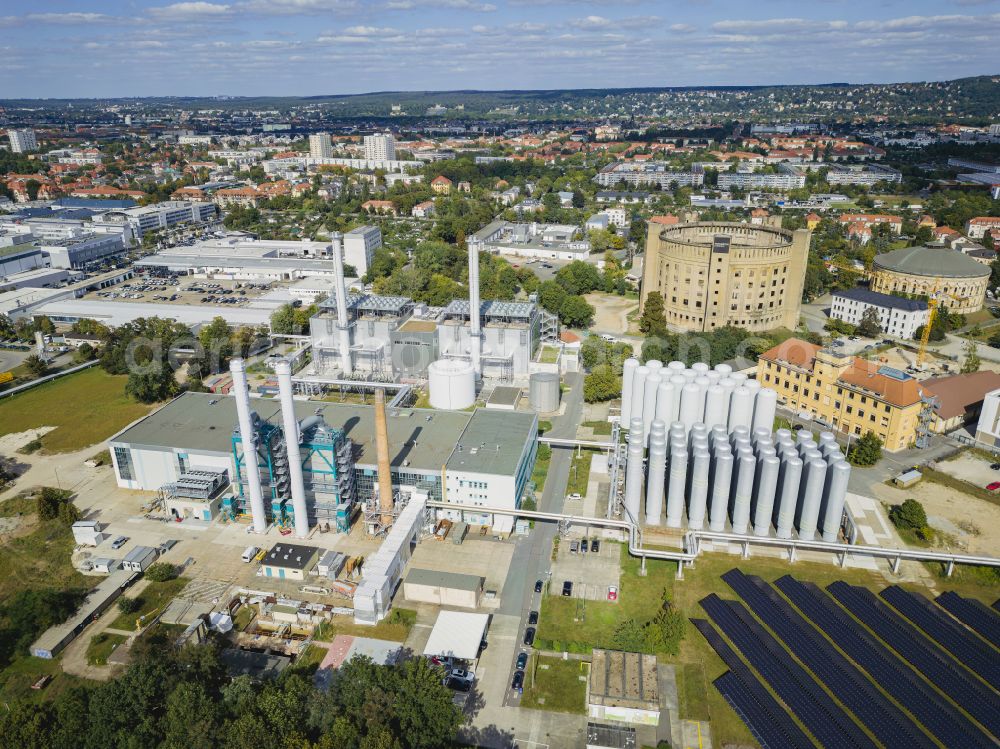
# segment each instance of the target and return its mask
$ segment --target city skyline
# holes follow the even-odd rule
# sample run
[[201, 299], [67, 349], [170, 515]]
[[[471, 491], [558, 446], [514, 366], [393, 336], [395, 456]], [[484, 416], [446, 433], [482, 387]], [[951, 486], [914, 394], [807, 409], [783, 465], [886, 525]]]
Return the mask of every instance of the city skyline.
[[383, 91], [536, 89], [606, 87], [797, 84], [838, 82], [877, 83], [951, 79], [994, 72], [983, 67], [991, 57], [1000, 19], [996, 0], [866, 4], [851, 1], [806, 7], [782, 1], [754, 8], [726, 1], [690, 5], [635, 0], [620, 3], [547, 0], [388, 0], [376, 3], [347, 0], [236, 0], [232, 2], [65, 2], [46, 0], [27, 13], [0, 16], [7, 62], [0, 72], [0, 88], [7, 98], [48, 98], [186, 95], [323, 95]]

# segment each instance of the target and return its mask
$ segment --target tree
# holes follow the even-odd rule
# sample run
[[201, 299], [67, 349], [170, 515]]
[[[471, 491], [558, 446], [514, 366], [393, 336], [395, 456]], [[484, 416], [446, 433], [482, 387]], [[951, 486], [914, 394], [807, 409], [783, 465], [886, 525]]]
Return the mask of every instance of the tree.
[[165, 400], [176, 394], [178, 388], [173, 372], [165, 363], [145, 365], [144, 371], [130, 373], [126, 382], [125, 391], [128, 396], [141, 403], [153, 403]]
[[538, 288], [539, 302], [543, 308], [552, 313], [558, 315], [562, 305], [568, 295], [564, 287], [552, 279], [541, 283]]
[[15, 333], [15, 328], [9, 317], [5, 313], [0, 313], [0, 340], [2, 340], [14, 337]]
[[981, 361], [978, 355], [978, 348], [976, 342], [970, 339], [964, 344], [965, 359], [961, 369], [962, 374], [969, 374], [980, 370]]
[[593, 371], [584, 378], [584, 398], [589, 403], [606, 401], [615, 398], [620, 397], [622, 384], [621, 376], [615, 374], [611, 366], [606, 364], [595, 367]]
[[651, 336], [664, 336], [667, 331], [664, 309], [664, 302], [661, 292], [652, 291], [647, 294], [643, 311], [639, 321], [640, 331]]
[[27, 195], [30, 201], [34, 201], [38, 199], [38, 195], [41, 187], [41, 182], [35, 179], [29, 179], [25, 184]]
[[86, 342], [84, 342], [73, 354], [74, 361], [80, 363], [84, 363], [92, 360], [96, 357], [97, 353], [93, 346]]
[[851, 445], [847, 453], [847, 460], [854, 465], [864, 467], [875, 465], [882, 458], [882, 440], [872, 431], [868, 431]]
[[883, 332], [877, 308], [873, 306], [867, 308], [863, 314], [860, 322], [856, 329], [858, 335], [869, 338], [874, 338], [880, 336]]
[[178, 571], [176, 566], [170, 563], [164, 562], [158, 562], [153, 564], [146, 570], [144, 574], [147, 579], [154, 582], [164, 582], [178, 577]]
[[911, 498], [906, 500], [902, 504], [892, 506], [889, 511], [889, 518], [897, 528], [918, 531], [923, 531], [928, 525], [928, 519], [924, 508], [920, 502]]
[[556, 274], [555, 280], [566, 289], [567, 293], [573, 295], [585, 294], [601, 287], [602, 283], [601, 275], [595, 265], [579, 260], [575, 260], [559, 269]]
[[141, 606], [141, 600], [135, 597], [121, 596], [117, 602], [117, 607], [122, 614], [129, 614], [136, 613]]
[[48, 370], [48, 365], [45, 360], [36, 354], [32, 354], [25, 359], [23, 363], [28, 372], [35, 378], [39, 378], [45, 375]]
[[229, 325], [223, 317], [217, 316], [199, 331], [198, 336], [201, 352], [200, 370], [202, 375], [206, 375], [218, 372], [227, 367], [229, 360], [233, 353], [233, 332]]
[[620, 622], [613, 632], [612, 641], [615, 649], [630, 652], [644, 652], [646, 649], [646, 635], [645, 628], [638, 620], [629, 618]]
[[559, 312], [560, 323], [568, 327], [583, 328], [588, 326], [592, 321], [595, 311], [594, 307], [587, 302], [582, 296], [576, 295], [566, 297], [560, 307]]

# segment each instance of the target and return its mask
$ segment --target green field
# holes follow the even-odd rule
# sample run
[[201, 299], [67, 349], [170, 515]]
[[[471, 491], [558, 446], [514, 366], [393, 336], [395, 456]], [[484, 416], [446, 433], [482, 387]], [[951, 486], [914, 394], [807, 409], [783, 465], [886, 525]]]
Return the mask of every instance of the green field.
[[108, 658], [114, 650], [128, 639], [125, 635], [110, 633], [98, 633], [91, 638], [86, 651], [86, 658], [89, 665], [100, 666], [107, 665]]
[[675, 563], [655, 560], [647, 561], [645, 577], [639, 575], [640, 561], [628, 555], [625, 545], [621, 545], [621, 571], [618, 602], [586, 601], [585, 607], [581, 607], [580, 599], [560, 596], [560, 586], [553, 585], [548, 596], [543, 597], [537, 645], [540, 649], [561, 650], [586, 654], [594, 647], [611, 647], [614, 630], [622, 621], [632, 618], [646, 620], [655, 614], [664, 590], [672, 587], [676, 568]]
[[525, 678], [524, 690], [521, 701], [521, 707], [561, 712], [583, 714], [586, 710], [587, 679], [589, 675], [589, 664], [583, 661], [571, 660], [540, 656], [534, 656], [528, 666]]
[[586, 497], [589, 476], [590, 472], [591, 460], [594, 455], [594, 451], [584, 449], [578, 457], [575, 452], [570, 467], [568, 483], [566, 491], [567, 495], [576, 493]]
[[335, 616], [331, 620], [320, 625], [315, 634], [314, 639], [323, 642], [330, 642], [338, 635], [352, 635], [399, 642], [404, 642], [416, 620], [416, 612], [410, 609], [394, 608], [390, 616], [374, 626], [355, 624], [352, 617], [344, 616]]
[[142, 616], [149, 617], [161, 613], [163, 609], [190, 581], [186, 578], [176, 578], [163, 582], [149, 581], [147, 585], [141, 592], [132, 596], [138, 598], [141, 604], [137, 612], [128, 614], [120, 613], [112, 623], [109, 628], [131, 631], [136, 629], [136, 620]]
[[149, 407], [132, 401], [124, 393], [126, 377], [108, 375], [97, 366], [36, 387], [22, 393], [0, 400], [0, 436], [46, 426], [57, 427], [40, 439], [46, 452], [67, 452], [79, 450], [104, 440], [149, 411]]

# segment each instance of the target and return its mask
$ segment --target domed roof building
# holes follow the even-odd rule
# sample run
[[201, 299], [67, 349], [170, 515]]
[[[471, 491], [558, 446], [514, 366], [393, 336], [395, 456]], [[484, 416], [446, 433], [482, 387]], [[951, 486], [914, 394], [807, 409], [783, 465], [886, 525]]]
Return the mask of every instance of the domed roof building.
[[990, 268], [958, 251], [941, 246], [926, 245], [900, 249], [875, 256], [872, 267], [871, 280], [871, 290], [885, 294], [927, 296], [938, 294], [942, 305], [953, 313], [967, 314], [977, 311], [983, 307], [987, 285], [991, 274]]

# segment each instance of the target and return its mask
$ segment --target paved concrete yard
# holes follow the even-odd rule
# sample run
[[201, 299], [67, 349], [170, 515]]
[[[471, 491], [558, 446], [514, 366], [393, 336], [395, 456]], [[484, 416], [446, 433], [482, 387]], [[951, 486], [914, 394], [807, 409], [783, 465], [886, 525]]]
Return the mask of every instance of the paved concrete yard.
[[592, 539], [588, 538], [588, 552], [584, 554], [571, 552], [572, 540], [583, 541], [579, 535], [560, 539], [558, 555], [552, 566], [550, 593], [554, 595], [560, 595], [564, 580], [573, 581], [573, 597], [606, 601], [608, 585], [620, 586], [620, 553], [618, 545], [606, 543], [602, 538], [599, 551], [595, 553], [589, 550]]
[[449, 540], [441, 541], [430, 539], [419, 543], [407, 568], [424, 568], [438, 571], [477, 575], [485, 578], [484, 590], [493, 590], [497, 592], [497, 604], [502, 597], [502, 590], [508, 571], [515, 546], [513, 542], [501, 542], [490, 540], [484, 540], [469, 535], [462, 544], [456, 545]]

